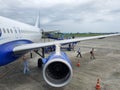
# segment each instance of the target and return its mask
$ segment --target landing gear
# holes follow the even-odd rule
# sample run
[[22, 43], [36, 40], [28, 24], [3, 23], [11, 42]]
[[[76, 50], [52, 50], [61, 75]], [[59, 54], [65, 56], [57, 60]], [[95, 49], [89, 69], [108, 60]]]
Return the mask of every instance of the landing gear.
[[71, 48], [72, 46], [70, 42], [68, 50], [71, 51]]
[[38, 53], [40, 52], [38, 50], [34, 50], [34, 52], [40, 56], [41, 58], [38, 59], [38, 66], [37, 64], [38, 68], [41, 68], [43, 63], [42, 61], [42, 57], [43, 59], [45, 57], [44, 53], [44, 51], [45, 53], [44, 48], [40, 48], [42, 49], [42, 53]]
[[43, 63], [41, 58], [39, 58], [38, 61], [38, 68], [41, 68]]

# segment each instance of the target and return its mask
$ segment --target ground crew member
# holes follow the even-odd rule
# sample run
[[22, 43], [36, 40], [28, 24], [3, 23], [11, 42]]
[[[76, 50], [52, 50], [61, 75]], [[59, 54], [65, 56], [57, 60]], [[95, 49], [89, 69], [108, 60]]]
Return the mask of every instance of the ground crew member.
[[94, 48], [92, 48], [92, 50], [90, 52], [90, 59], [95, 59], [94, 52]]
[[23, 62], [24, 68], [23, 72], [24, 74], [28, 74], [30, 71], [28, 65], [28, 58], [25, 54], [23, 57]]
[[78, 48], [77, 53], [78, 53], [76, 57], [80, 56], [82, 58], [81, 52], [80, 48]]

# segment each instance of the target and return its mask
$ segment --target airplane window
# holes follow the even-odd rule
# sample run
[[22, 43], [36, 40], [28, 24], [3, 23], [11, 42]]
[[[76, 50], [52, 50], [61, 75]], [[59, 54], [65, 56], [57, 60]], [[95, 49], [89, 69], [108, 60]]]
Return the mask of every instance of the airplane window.
[[21, 33], [21, 32], [20, 28], [17, 28], [17, 33]]
[[12, 29], [10, 29], [10, 32], [13, 33]]
[[19, 28], [19, 33], [21, 33], [21, 30]]
[[15, 33], [17, 33], [17, 30], [15, 28]]
[[9, 33], [10, 33], [8, 28], [7, 31]]
[[6, 33], [6, 31], [3, 27], [3, 32]]
[[0, 27], [0, 37], [2, 33], [1, 28]]
[[20, 29], [19, 32], [20, 34]]

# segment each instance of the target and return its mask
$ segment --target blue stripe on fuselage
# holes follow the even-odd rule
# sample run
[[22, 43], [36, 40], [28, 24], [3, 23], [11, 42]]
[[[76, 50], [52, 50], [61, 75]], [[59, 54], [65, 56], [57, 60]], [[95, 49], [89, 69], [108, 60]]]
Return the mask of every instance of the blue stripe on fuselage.
[[17, 40], [9, 42], [8, 42], [0, 45], [0, 66], [2, 66], [14, 61], [18, 58], [21, 56], [15, 56], [13, 50], [15, 47], [20, 45], [32, 43], [31, 41], [27, 40]]

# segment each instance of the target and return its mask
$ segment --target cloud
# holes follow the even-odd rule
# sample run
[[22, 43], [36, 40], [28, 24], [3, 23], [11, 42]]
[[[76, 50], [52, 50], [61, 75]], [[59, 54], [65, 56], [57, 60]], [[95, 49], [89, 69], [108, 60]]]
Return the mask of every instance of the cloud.
[[120, 7], [119, 9], [113, 10], [110, 11], [111, 14], [120, 14]]
[[[7, 17], [23, 22], [34, 25], [36, 17], [38, 13], [38, 10], [40, 10], [41, 23], [43, 28], [54, 29], [58, 28], [63, 29], [64, 32], [67, 29], [71, 30], [75, 28], [78, 32], [80, 30], [78, 29], [83, 29], [87, 31], [87, 29], [95, 31], [95, 29], [97, 29], [94, 25], [97, 24], [97, 26], [99, 27], [100, 24], [101, 28], [103, 26], [104, 31], [105, 31], [104, 27], [108, 26], [109, 27], [111, 26], [108, 24], [112, 24], [110, 30], [112, 30], [112, 26], [115, 26], [113, 22], [119, 23], [120, 22], [120, 18], [119, 14], [120, 10], [120, 1], [118, 0], [78, 0], [51, 0], [53, 1], [47, 0], [0, 0], [1, 5], [0, 6], [0, 15]], [[98, 30], [100, 29], [98, 28]]]
[[3, 3], [8, 6], [13, 7], [29, 8], [46, 8], [59, 5], [71, 5], [69, 6], [73, 5], [71, 6], [76, 5], [90, 1], [93, 1], [91, 0], [78, 0], [80, 1], [76, 0], [51, 0], [53, 1], [47, 0], [8, 0], [10, 1], [6, 0], [2, 1], [4, 0], [0, 0], [1, 3]]

